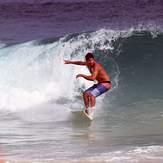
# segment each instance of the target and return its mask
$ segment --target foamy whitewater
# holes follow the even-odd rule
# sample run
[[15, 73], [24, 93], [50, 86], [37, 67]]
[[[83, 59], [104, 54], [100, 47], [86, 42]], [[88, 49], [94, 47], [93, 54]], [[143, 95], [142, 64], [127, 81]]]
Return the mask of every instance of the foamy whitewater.
[[[22, 3], [1, 2], [0, 6], [1, 20], [5, 19], [8, 24], [2, 23], [1, 33], [0, 56], [0, 162], [12, 163], [35, 162], [42, 163], [65, 162], [84, 162], [139, 163], [159, 163], [163, 162], [163, 85], [162, 65], [163, 61], [163, 35], [160, 22], [161, 18], [158, 13], [151, 10], [151, 15], [140, 16], [146, 8], [139, 13], [136, 7], [140, 3], [139, 7], [145, 5], [146, 1], [135, 4], [128, 9], [134, 10], [137, 19], [131, 13], [130, 15], [124, 14], [126, 24], [123, 24], [122, 16], [120, 11], [127, 6], [128, 1], [122, 4], [104, 1], [100, 2], [92, 1], [88, 2], [84, 1], [83, 2], [65, 1], [61, 3], [46, 1], [38, 3], [33, 1]], [[84, 121], [78, 117], [73, 116], [70, 110], [79, 110], [83, 108], [82, 92], [94, 83], [81, 78], [76, 81], [76, 74], [81, 73], [90, 74], [86, 67], [74, 65], [65, 65], [63, 60], [84, 60], [84, 57], [87, 52], [93, 52], [97, 61], [102, 64], [110, 75], [113, 86], [113, 88], [105, 94], [97, 98], [97, 103], [93, 122]], [[119, 15], [110, 15], [111, 10], [119, 10]], [[161, 10], [154, 1], [152, 9]], [[88, 17], [80, 17], [84, 10], [83, 6]], [[92, 5], [98, 12], [91, 10], [94, 14], [89, 11]], [[115, 18], [120, 20], [121, 24], [115, 23]], [[66, 13], [70, 14], [69, 19], [65, 19]], [[148, 18], [153, 16], [154, 24]], [[137, 18], [144, 18], [144, 24]], [[10, 30], [9, 27], [14, 27], [15, 31]], [[110, 21], [106, 21], [109, 15]], [[149, 2], [148, 8], [152, 6]], [[15, 15], [11, 14], [13, 10]], [[16, 8], [21, 6], [21, 9]]]

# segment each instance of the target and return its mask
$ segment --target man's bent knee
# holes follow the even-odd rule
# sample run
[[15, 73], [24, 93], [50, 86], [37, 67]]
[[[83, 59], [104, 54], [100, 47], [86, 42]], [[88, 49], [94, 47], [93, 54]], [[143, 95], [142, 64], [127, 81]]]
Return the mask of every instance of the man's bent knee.
[[83, 95], [84, 98], [87, 98], [95, 100], [96, 97], [94, 96], [89, 92], [84, 92]]
[[90, 92], [85, 92], [84, 91], [83, 96], [86, 97], [90, 96], [89, 93]]

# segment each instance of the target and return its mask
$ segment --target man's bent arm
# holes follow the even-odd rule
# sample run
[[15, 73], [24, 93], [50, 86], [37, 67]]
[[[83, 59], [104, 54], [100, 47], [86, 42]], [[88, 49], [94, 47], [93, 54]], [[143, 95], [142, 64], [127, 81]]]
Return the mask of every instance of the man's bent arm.
[[98, 67], [96, 66], [95, 65], [94, 70], [91, 75], [78, 74], [76, 77], [76, 78], [81, 77], [85, 78], [87, 80], [94, 81], [96, 79], [98, 72]]
[[86, 65], [86, 62], [80, 61], [76, 61], [64, 60], [65, 62], [65, 64], [69, 64], [82, 65]]
[[96, 79], [98, 72], [96, 69], [92, 74], [93, 75], [89, 75], [79, 74], [77, 75], [76, 78], [81, 77], [85, 78], [87, 80], [94, 81]]
[[94, 81], [96, 78], [95, 77], [91, 75], [89, 76], [82, 74], [82, 77], [86, 79], [87, 80]]

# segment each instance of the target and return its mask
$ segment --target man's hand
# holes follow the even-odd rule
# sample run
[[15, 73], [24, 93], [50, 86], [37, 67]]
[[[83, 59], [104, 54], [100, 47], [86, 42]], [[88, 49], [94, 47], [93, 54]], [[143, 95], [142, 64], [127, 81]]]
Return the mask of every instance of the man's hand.
[[71, 64], [71, 61], [67, 60], [64, 60], [64, 64]]
[[76, 74], [76, 79], [80, 77], [81, 77], [85, 76], [82, 74], [78, 74], [77, 76]]

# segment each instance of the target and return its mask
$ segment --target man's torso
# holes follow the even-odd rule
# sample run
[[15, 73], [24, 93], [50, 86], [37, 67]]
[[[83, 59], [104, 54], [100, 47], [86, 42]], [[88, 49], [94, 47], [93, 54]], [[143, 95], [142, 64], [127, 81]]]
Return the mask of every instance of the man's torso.
[[96, 68], [97, 73], [96, 80], [100, 83], [104, 82], [105, 81], [110, 81], [110, 78], [106, 71], [102, 66], [101, 64], [97, 63], [96, 63], [94, 67], [89, 68], [91, 75], [95, 70]]

